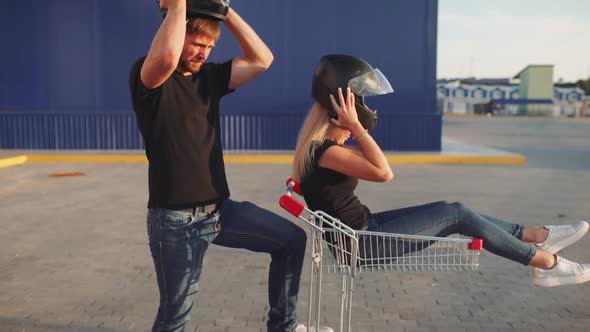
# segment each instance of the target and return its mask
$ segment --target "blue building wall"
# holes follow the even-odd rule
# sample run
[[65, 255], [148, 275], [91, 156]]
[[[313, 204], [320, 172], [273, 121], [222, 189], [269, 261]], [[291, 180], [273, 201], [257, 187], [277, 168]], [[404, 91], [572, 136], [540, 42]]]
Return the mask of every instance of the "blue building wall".
[[[357, 55], [381, 70], [389, 79], [395, 90], [394, 94], [367, 98], [368, 105], [379, 109], [380, 123], [373, 133], [386, 150], [439, 150], [441, 137], [441, 115], [436, 113], [436, 46], [437, 0], [396, 1], [386, 0], [331, 0], [313, 1], [235, 0], [231, 5], [263, 38], [275, 53], [275, 62], [268, 71], [253, 82], [225, 98], [222, 102], [224, 147], [230, 149], [292, 149], [304, 114], [313, 103], [310, 97], [310, 83], [313, 70], [322, 54], [345, 53]], [[131, 110], [127, 81], [129, 69], [135, 60], [146, 53], [161, 20], [155, 1], [119, 0], [20, 0], [2, 4], [3, 16], [0, 26], [5, 33], [0, 58], [4, 66], [0, 76], [0, 148], [73, 149], [130, 149], [143, 147]], [[223, 61], [241, 52], [230, 34], [224, 27], [220, 41], [210, 57], [212, 61]]]

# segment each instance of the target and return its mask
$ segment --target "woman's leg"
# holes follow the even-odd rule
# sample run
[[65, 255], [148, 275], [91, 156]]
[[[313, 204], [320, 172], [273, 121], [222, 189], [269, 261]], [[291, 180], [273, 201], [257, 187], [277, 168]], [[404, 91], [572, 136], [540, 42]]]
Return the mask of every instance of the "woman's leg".
[[[459, 203], [438, 202], [417, 207], [388, 211], [372, 215], [369, 225], [369, 231], [435, 236], [445, 236], [456, 233], [483, 239], [484, 248], [493, 253], [520, 263], [533, 266], [533, 283], [538, 286], [551, 287], [572, 284], [584, 283], [590, 280], [590, 264], [581, 264], [572, 262], [548, 252], [538, 249], [534, 246], [518, 239], [519, 235], [524, 240], [528, 240], [527, 230], [532, 228], [511, 224], [489, 216], [485, 217], [474, 212]], [[383, 243], [380, 247], [372, 247], [368, 254], [378, 258], [379, 251], [375, 254], [373, 250], [389, 250]], [[405, 247], [401, 250], [420, 250], [432, 243], [428, 242], [424, 245], [411, 248]], [[583, 227], [585, 233], [588, 227], [587, 223], [581, 221], [578, 226]], [[362, 241], [361, 245], [365, 244], [374, 245], [370, 241]]]
[[[480, 215], [490, 222], [503, 229], [514, 236], [521, 241], [529, 243], [541, 243], [547, 238], [548, 230], [542, 226], [528, 226], [517, 224], [513, 224], [497, 218], [488, 215], [480, 214]], [[529, 264], [531, 266], [543, 269], [549, 269], [555, 266], [556, 260], [555, 256], [553, 254], [537, 249]]]
[[539, 244], [538, 249], [554, 254], [566, 247], [580, 240], [586, 233], [590, 227], [586, 221], [578, 221], [574, 223], [566, 225], [555, 225], [537, 226], [512, 224], [504, 221], [484, 214], [480, 214], [481, 216], [512, 234], [519, 239], [524, 242]]
[[[464, 235], [483, 239], [485, 249], [495, 254], [525, 265], [531, 263], [537, 251], [535, 247], [518, 239], [518, 233], [521, 232], [522, 226], [517, 225], [511, 228], [513, 233], [472, 211], [460, 203], [448, 203], [443, 201], [414, 207], [383, 212], [373, 214], [369, 230], [382, 232], [434, 236], [443, 237], [458, 233]], [[503, 222], [505, 226], [510, 223]]]
[[531, 243], [541, 243], [546, 240], [549, 232], [549, 230], [543, 226], [535, 226], [515, 224], [507, 222], [485, 214], [479, 214], [484, 218], [505, 230], [519, 239], [524, 242]]

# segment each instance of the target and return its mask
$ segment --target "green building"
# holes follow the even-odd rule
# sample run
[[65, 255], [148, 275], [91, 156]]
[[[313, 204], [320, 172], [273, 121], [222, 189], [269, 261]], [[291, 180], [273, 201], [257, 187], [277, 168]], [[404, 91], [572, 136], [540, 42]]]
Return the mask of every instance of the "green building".
[[514, 79], [519, 79], [520, 93], [520, 97], [528, 102], [524, 104], [519, 105], [518, 114], [529, 115], [547, 115], [552, 114], [554, 90], [553, 79], [553, 65], [528, 65], [515, 76]]

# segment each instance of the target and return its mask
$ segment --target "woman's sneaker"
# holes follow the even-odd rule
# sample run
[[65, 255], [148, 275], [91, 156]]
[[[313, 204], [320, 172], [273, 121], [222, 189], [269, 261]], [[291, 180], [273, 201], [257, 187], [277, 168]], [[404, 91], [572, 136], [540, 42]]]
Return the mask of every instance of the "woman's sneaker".
[[[308, 328], [304, 325], [299, 323], [293, 332], [316, 332], [316, 328], [312, 327], [308, 330]], [[335, 331], [331, 328], [326, 326], [320, 326], [320, 327], [318, 332], [333, 332]]]
[[574, 243], [583, 237], [589, 229], [589, 224], [585, 221], [579, 221], [570, 225], [549, 225], [544, 227], [549, 230], [547, 238], [543, 243], [537, 245], [540, 250], [553, 254], [555, 254], [564, 248]]
[[581, 264], [573, 262], [558, 256], [557, 257], [556, 265], [551, 269], [546, 270], [537, 268], [533, 268], [533, 281], [534, 285], [545, 287], [554, 287], [558, 286], [583, 283], [590, 280], [590, 264]]

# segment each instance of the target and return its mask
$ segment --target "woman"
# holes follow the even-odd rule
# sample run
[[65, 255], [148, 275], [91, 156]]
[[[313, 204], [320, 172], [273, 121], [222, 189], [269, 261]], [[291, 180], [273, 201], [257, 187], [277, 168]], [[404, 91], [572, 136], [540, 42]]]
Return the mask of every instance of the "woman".
[[[322, 58], [314, 74], [312, 94], [316, 102], [310, 111], [299, 134], [293, 166], [293, 177], [300, 182], [305, 201], [310, 209], [324, 211], [355, 229], [379, 232], [435, 236], [441, 237], [456, 233], [471, 237], [482, 238], [485, 249], [495, 254], [534, 268], [533, 281], [535, 285], [547, 287], [581, 283], [590, 280], [590, 264], [577, 264], [555, 254], [578, 240], [589, 230], [588, 222], [582, 221], [569, 225], [551, 226], [527, 226], [514, 224], [474, 212], [460, 203], [438, 202], [377, 213], [373, 213], [359, 201], [354, 192], [359, 179], [378, 182], [385, 182], [393, 180], [393, 173], [383, 152], [369, 133], [376, 123], [376, 113], [365, 105], [363, 97], [393, 92], [387, 80], [381, 73], [362, 60], [352, 56], [342, 55], [330, 55]], [[358, 147], [343, 145], [350, 136], [358, 143]]]

